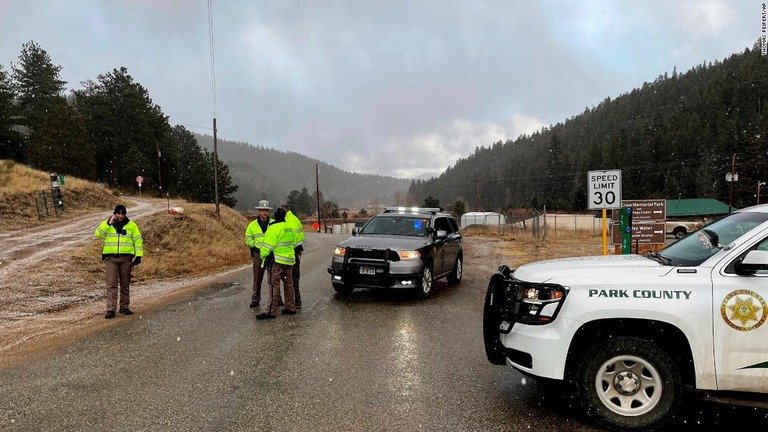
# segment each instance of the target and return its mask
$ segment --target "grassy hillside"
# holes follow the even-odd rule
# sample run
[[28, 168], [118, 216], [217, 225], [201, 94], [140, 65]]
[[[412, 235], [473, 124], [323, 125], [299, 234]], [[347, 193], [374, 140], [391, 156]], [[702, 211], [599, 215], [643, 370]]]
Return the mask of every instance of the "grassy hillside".
[[[216, 219], [214, 204], [197, 204], [175, 201], [171, 205], [182, 205], [184, 212], [180, 214], [157, 213], [137, 220], [144, 238], [146, 259], [142, 262], [141, 270], [134, 273], [136, 282], [148, 280], [214, 273], [251, 262], [248, 250], [243, 243], [243, 235], [249, 220], [242, 214], [226, 206], [220, 206], [221, 220]], [[0, 160], [0, 232], [14, 231], [61, 221], [75, 220], [79, 217], [96, 213], [107, 213], [119, 202], [127, 203], [136, 197], [122, 196], [96, 183], [74, 178], [65, 178], [65, 185], [61, 187], [65, 205], [64, 212], [40, 219], [36, 211], [34, 195], [44, 189], [51, 189], [49, 174], [8, 160]], [[36, 276], [50, 279], [38, 281], [40, 286], [56, 286], [64, 291], [81, 289], [90, 285], [99, 288], [103, 278], [103, 266], [100, 260], [101, 241], [90, 237], [85, 244], [59, 260], [53, 266], [62, 266], [61, 271], [71, 274], [73, 268], [79, 269], [75, 283], [70, 286], [56, 282], [61, 273], [55, 268], [49, 268], [48, 276], [41, 274]], [[203, 247], [200, 243], [200, 239], [205, 239]]]
[[[61, 187], [64, 204], [64, 212], [58, 215], [49, 207], [50, 216], [46, 216], [41, 197], [42, 189], [50, 193], [51, 183], [48, 173], [30, 168], [25, 165], [19, 164], [9, 160], [0, 160], [0, 231], [11, 231], [38, 226], [88, 213], [113, 208], [121, 200], [118, 196], [99, 184], [72, 177], [65, 178], [65, 185]], [[39, 205], [43, 218], [39, 217], [37, 209]], [[39, 203], [34, 202], [37, 194]]]

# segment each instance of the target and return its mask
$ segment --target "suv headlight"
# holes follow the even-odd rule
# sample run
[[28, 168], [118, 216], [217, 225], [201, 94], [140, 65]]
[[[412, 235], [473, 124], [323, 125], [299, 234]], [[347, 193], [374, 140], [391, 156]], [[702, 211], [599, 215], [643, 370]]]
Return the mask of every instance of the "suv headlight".
[[346, 247], [336, 246], [334, 250], [334, 256], [341, 256], [343, 257], [345, 255]]
[[543, 284], [522, 282], [513, 278], [507, 282], [504, 293], [509, 307], [507, 311], [510, 321], [528, 324], [546, 324], [552, 322], [556, 317], [568, 292], [568, 288], [557, 284]]
[[419, 259], [421, 254], [417, 251], [398, 251], [398, 256], [399, 256], [401, 260], [412, 260]]

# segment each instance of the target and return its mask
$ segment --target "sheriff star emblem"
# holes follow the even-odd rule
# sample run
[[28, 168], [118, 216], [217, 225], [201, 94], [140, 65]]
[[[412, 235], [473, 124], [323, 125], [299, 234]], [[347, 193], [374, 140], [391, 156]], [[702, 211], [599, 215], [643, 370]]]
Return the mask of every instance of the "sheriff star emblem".
[[724, 298], [721, 304], [721, 315], [726, 324], [735, 329], [741, 331], [750, 331], [758, 328], [765, 322], [768, 317], [768, 306], [763, 298], [758, 294], [750, 290], [742, 289], [733, 291]]

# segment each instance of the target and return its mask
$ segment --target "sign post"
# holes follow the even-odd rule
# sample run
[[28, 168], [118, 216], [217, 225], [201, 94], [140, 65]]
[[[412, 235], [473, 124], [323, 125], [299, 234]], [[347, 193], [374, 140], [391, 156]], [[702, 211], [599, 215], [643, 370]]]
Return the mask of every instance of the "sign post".
[[141, 189], [143, 181], [144, 180], [142, 176], [137, 176], [136, 178], [136, 182], [138, 183], [139, 193], [140, 198], [141, 196]]
[[603, 255], [607, 255], [607, 209], [615, 209], [621, 207], [621, 170], [598, 170], [598, 171], [588, 171], [588, 209], [593, 210], [602, 209], [603, 230], [602, 234], [603, 240]]
[[621, 233], [621, 254], [631, 254], [632, 228], [632, 221], [633, 213], [631, 207], [622, 207], [619, 211], [619, 229]]

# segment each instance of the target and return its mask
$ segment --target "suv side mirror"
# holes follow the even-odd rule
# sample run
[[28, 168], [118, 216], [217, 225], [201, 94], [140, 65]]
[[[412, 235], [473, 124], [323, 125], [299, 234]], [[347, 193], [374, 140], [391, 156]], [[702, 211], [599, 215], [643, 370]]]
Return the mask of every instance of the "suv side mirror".
[[762, 270], [768, 270], [768, 251], [756, 250], [752, 250], [747, 253], [741, 261], [735, 263], [734, 268], [737, 275], [750, 275]]
[[719, 236], [715, 232], [708, 229], [698, 231], [698, 238], [701, 244], [706, 248], [711, 250], [719, 247]]
[[437, 230], [435, 236], [436, 239], [443, 239], [447, 238], [448, 234], [447, 231], [443, 230]]
[[351, 232], [353, 236], [357, 235], [360, 232], [361, 228], [359, 227], [353, 227], [352, 231]]

